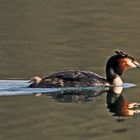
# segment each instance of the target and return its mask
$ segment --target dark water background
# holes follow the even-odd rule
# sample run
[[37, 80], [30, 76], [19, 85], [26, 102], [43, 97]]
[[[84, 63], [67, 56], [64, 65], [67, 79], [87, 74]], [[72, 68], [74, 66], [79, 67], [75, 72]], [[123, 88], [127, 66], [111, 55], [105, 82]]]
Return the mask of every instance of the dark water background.
[[[133, 0], [74, 0], [76, 1], [68, 0], [1, 0], [0, 3], [0, 79], [18, 78], [23, 79], [30, 79], [31, 76], [38, 75], [43, 76], [60, 70], [69, 69], [80, 69], [93, 71], [104, 76], [104, 68], [106, 60], [113, 53], [115, 49], [122, 49], [128, 52], [140, 60], [140, 4], [139, 0], [131, 1]], [[40, 96], [42, 97], [27, 96], [0, 97], [0, 139], [3, 140], [44, 140], [48, 139], [53, 140], [106, 140], [111, 139], [116, 140], [120, 139], [127, 140], [140, 140], [140, 135], [139, 131], [140, 127], [140, 115], [127, 119], [122, 122], [117, 122], [113, 116], [108, 111], [106, 107], [106, 94], [105, 94], [97, 98], [93, 102], [81, 103], [65, 103], [57, 102], [49, 96]], [[125, 89], [123, 93], [126, 99], [130, 102], [140, 102], [140, 70], [129, 70], [124, 76], [125, 81], [138, 84], [137, 87], [130, 89]]]

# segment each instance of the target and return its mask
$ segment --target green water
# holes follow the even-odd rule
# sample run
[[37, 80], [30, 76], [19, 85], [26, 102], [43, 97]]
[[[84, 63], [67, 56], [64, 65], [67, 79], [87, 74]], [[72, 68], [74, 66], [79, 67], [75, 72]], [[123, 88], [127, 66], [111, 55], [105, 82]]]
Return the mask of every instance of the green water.
[[[3, 1], [1, 0], [0, 3], [0, 79], [9, 79], [13, 78], [28, 79], [35, 75], [43, 76], [60, 70], [69, 69], [77, 69], [93, 71], [104, 76], [104, 68], [106, 60], [113, 53], [115, 49], [121, 49], [126, 51], [133, 55], [140, 61], [140, 40], [140, 1], [124, 0], [119, 1], [117, 0], [74, 0], [76, 1], [68, 0], [7, 0]], [[138, 140], [140, 139], [139, 131], [140, 127], [140, 115], [127, 119], [122, 122], [118, 122], [107, 109], [106, 100], [106, 93], [90, 102], [76, 103], [66, 103], [58, 102], [50, 96], [40, 96], [42, 97], [27, 96], [0, 97], [0, 139], [3, 140], [47, 140], [45, 139], [54, 140], [106, 140], [111, 139], [116, 140], [120, 139], [127, 140], [133, 139]], [[130, 102], [140, 102], [140, 82], [139, 78], [140, 72], [139, 70], [130, 70], [124, 74], [124, 81], [137, 84], [137, 87], [130, 89], [125, 89], [123, 92], [124, 97]]]

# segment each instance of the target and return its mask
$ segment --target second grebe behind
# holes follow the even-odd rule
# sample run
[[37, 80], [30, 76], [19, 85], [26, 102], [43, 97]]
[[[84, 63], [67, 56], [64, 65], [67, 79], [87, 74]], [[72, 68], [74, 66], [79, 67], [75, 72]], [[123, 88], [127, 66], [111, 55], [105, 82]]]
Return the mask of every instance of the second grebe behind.
[[121, 77], [124, 71], [128, 69], [129, 68], [140, 68], [140, 63], [137, 62], [136, 59], [121, 51], [116, 51], [116, 54], [110, 57], [106, 65], [106, 79], [92, 72], [88, 71], [74, 70], [70, 70], [58, 72], [48, 76], [41, 79], [40, 77], [36, 76], [31, 79], [31, 84], [28, 86], [31, 88], [43, 88], [62, 87], [78, 87], [89, 86], [106, 85], [121, 86], [123, 83]]

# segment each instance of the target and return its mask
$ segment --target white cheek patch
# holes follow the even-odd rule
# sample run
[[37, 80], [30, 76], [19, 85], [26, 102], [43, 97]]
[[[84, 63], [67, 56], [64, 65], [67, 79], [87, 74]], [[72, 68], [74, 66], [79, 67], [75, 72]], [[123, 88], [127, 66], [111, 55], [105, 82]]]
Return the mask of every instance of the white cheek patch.
[[127, 65], [131, 68], [136, 68], [136, 64], [139, 62], [135, 61], [133, 63], [131, 59], [130, 59], [127, 60]]
[[122, 86], [123, 82], [120, 77], [120, 76], [117, 75], [115, 79], [113, 81], [113, 85], [116, 86]]

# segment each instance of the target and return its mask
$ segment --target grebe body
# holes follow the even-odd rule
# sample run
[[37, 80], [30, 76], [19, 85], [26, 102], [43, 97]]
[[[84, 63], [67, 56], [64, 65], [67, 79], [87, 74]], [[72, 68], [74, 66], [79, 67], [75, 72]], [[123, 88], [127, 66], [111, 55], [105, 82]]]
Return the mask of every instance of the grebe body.
[[[53, 74], [42, 79], [41, 78], [39, 82], [37, 82], [38, 84], [35, 84], [36, 82], [34, 82], [29, 86], [32, 87], [38, 87], [42, 88], [55, 87], [75, 87], [92, 86], [105, 84], [103, 85], [109, 85], [108, 81], [102, 77], [92, 72], [88, 71], [72, 70], [66, 70], [68, 71], [63, 71], [56, 73]], [[38, 78], [39, 80], [39, 77]]]
[[31, 79], [29, 87], [34, 88], [44, 88], [61, 87], [77, 87], [90, 86], [105, 85], [120, 86], [124, 83], [123, 82], [121, 77], [124, 72], [125, 71], [129, 68], [139, 68], [140, 66], [140, 65], [133, 57], [126, 54], [121, 51], [116, 51], [116, 54], [110, 57], [106, 65], [106, 80], [105, 78], [100, 76], [95, 73], [88, 71], [74, 70], [70, 70], [58, 72], [43, 78], [36, 76]]

